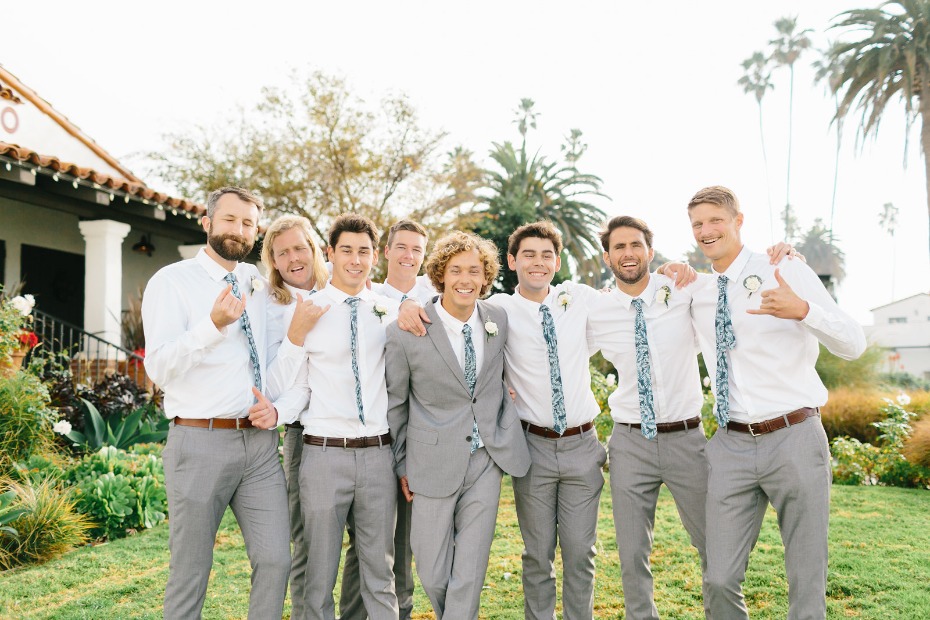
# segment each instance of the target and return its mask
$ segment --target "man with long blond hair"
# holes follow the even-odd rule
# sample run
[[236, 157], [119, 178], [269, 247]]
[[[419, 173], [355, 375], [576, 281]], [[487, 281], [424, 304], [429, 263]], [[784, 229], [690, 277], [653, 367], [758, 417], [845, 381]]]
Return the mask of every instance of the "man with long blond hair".
[[420, 580], [439, 620], [477, 619], [498, 509], [502, 475], [525, 476], [530, 464], [528, 449], [518, 418], [503, 382], [503, 353], [508, 331], [507, 314], [482, 302], [500, 268], [495, 245], [473, 234], [455, 231], [438, 240], [426, 263], [426, 272], [441, 297], [425, 305], [430, 322], [424, 339], [402, 330], [395, 323], [387, 327], [386, 366], [389, 423], [394, 439], [395, 470], [408, 501], [413, 501], [411, 543]]
[[[262, 262], [267, 272], [270, 294], [268, 333], [270, 368], [268, 389], [272, 398], [293, 383], [303, 352], [302, 345], [311, 325], [311, 318], [322, 313], [322, 309], [312, 303], [311, 296], [328, 281], [328, 273], [320, 248], [314, 240], [310, 222], [304, 216], [284, 215], [275, 220], [266, 231], [261, 253]], [[299, 481], [299, 468], [302, 451], [302, 427], [298, 420], [286, 425], [283, 449], [284, 453], [284, 470], [287, 486], [292, 552], [290, 575], [290, 586], [293, 618], [303, 618], [305, 611], [304, 591], [306, 567], [308, 558], [303, 532], [303, 518], [300, 506]], [[285, 314], [292, 314], [296, 320], [292, 320], [285, 335]]]

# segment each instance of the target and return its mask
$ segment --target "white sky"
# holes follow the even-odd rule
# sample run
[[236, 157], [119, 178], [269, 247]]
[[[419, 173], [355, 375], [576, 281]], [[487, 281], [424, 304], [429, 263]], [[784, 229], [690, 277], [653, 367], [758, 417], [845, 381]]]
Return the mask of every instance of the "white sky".
[[[541, 117], [529, 143], [554, 156], [570, 128], [581, 128], [589, 148], [579, 167], [603, 178], [607, 213], [642, 216], [656, 232], [655, 248], [671, 258], [684, 254], [693, 243], [685, 209], [688, 199], [702, 186], [721, 183], [735, 190], [746, 213], [743, 241], [761, 251], [771, 238], [755, 100], [738, 86], [740, 62], [775, 36], [773, 22], [781, 16], [800, 15], [800, 26], [813, 28], [815, 45], [822, 45], [830, 18], [845, 9], [876, 6], [878, 2], [773, 0], [769, 2], [672, 0], [663, 3], [486, 1], [209, 2], [166, 0], [149, 3], [89, 1], [80, 5], [56, 0], [0, 4], [0, 62], [114, 155], [142, 168], [131, 154], [164, 148], [163, 133], [226, 117], [236, 105], [251, 106], [264, 85], [286, 85], [289, 69], [319, 69], [344, 75], [354, 90], [374, 100], [389, 91], [407, 92], [427, 126], [444, 129], [483, 159], [492, 142], [518, 138], [512, 114], [521, 97], [533, 98]], [[871, 323], [871, 309], [898, 298], [930, 290], [926, 190], [917, 132], [913, 132], [907, 170], [903, 169], [903, 105], [886, 114], [881, 135], [857, 150], [852, 126], [844, 138], [835, 228], [849, 274], [838, 292], [840, 304], [863, 323]], [[806, 230], [817, 216], [829, 220], [836, 136], [829, 124], [834, 103], [813, 83], [812, 52], [797, 63], [791, 199]], [[772, 202], [777, 216], [785, 202], [788, 76], [782, 69], [763, 104]], [[886, 201], [900, 208], [895, 244], [878, 226], [878, 214]]]

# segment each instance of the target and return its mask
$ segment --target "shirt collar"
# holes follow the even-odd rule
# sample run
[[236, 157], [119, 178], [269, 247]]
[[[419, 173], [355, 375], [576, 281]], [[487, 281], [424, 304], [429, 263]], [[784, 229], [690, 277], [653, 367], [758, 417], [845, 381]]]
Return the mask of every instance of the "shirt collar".
[[364, 301], [371, 301], [373, 298], [373, 294], [367, 287], [363, 287], [361, 291], [354, 295], [350, 295], [332, 285], [330, 281], [323, 290], [329, 297], [338, 303], [344, 303], [347, 298], [356, 297]]
[[[290, 291], [291, 295], [296, 297], [298, 295], [305, 296], [311, 292], [307, 290], [298, 288], [291, 285], [285, 282], [282, 282], [285, 288]], [[312, 290], [316, 291], [318, 290], [315, 286]]]
[[713, 273], [718, 276], [721, 275], [725, 275], [729, 281], [737, 281], [739, 277], [745, 268], [751, 257], [752, 252], [744, 245], [736, 258], [726, 270], [722, 274], [714, 269]]
[[648, 282], [645, 288], [638, 296], [634, 297], [624, 292], [618, 288], [613, 291], [615, 295], [626, 310], [631, 307], [633, 299], [637, 298], [641, 299], [646, 306], [650, 307], [655, 300], [658, 283], [651, 273], [647, 273]]
[[456, 332], [461, 332], [466, 323], [472, 327], [473, 334], [477, 333], [477, 330], [480, 325], [480, 319], [477, 304], [471, 315], [467, 322], [463, 322], [450, 314], [441, 304], [441, 296], [435, 300], [435, 308], [438, 315], [446, 327]]
[[538, 309], [540, 305], [545, 304], [552, 306], [554, 305], [553, 296], [557, 293], [556, 288], [550, 285], [549, 290], [546, 297], [542, 303], [531, 300], [520, 294], [520, 287], [517, 285], [512, 296], [520, 303], [530, 306], [534, 309]]
[[[195, 260], [200, 266], [204, 268], [210, 278], [217, 282], [222, 281], [229, 272], [206, 253], [205, 248], [201, 248], [195, 256]], [[237, 263], [233, 271], [235, 274], [239, 269], [241, 263]], [[237, 273], [237, 281], [239, 279]]]

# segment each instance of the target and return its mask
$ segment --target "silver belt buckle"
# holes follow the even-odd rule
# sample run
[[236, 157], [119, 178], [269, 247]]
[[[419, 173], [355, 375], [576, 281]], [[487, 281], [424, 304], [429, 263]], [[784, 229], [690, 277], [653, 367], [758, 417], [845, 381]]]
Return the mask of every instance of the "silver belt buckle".
[[752, 437], [756, 437], [761, 435], [761, 433], [757, 433], [754, 431], [754, 427], [752, 423], [748, 424], [747, 425], [749, 432]]

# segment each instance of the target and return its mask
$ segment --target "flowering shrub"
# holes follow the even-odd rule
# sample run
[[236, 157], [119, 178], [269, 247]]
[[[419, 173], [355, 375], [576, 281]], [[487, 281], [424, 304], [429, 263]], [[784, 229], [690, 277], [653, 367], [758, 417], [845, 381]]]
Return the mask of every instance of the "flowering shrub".
[[32, 318], [31, 314], [35, 301], [32, 295], [18, 296], [10, 298], [4, 295], [2, 287], [0, 287], [0, 362], [9, 362], [13, 352], [23, 348], [30, 349], [38, 344], [38, 340], [35, 334], [27, 328], [31, 324]]
[[880, 410], [883, 415], [881, 420], [872, 424], [880, 432], [875, 444], [863, 442], [855, 438], [837, 437], [832, 441], [831, 450], [834, 460], [834, 481], [841, 484], [864, 485], [879, 485], [930, 488], [930, 468], [909, 462], [902, 453], [905, 443], [912, 431], [911, 421], [915, 414], [905, 409], [912, 401], [907, 394], [902, 393], [894, 400], [887, 398]]

